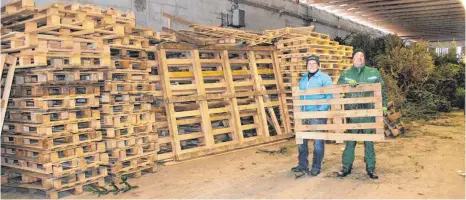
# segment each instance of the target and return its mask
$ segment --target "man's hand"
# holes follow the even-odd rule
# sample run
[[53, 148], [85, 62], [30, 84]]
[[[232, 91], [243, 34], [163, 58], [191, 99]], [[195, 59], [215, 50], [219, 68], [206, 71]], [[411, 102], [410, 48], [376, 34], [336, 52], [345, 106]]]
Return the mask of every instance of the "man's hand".
[[387, 114], [387, 107], [383, 107], [383, 115], [386, 116]]
[[357, 81], [353, 80], [349, 80], [348, 82], [351, 87], [356, 87], [358, 85]]

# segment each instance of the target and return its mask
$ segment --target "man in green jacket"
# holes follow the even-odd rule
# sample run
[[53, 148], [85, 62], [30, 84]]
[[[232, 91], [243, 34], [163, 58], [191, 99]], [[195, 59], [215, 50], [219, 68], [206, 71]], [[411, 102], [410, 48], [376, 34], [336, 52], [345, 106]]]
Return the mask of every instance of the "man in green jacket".
[[[359, 83], [382, 83], [382, 96], [383, 102], [382, 102], [384, 114], [385, 115], [387, 108], [387, 97], [381, 76], [378, 70], [374, 68], [365, 65], [365, 58], [363, 50], [356, 50], [353, 55], [353, 67], [343, 72], [339, 77], [338, 84], [348, 84], [352, 87], [356, 87]], [[336, 174], [340, 177], [344, 177], [351, 173], [353, 163], [355, 156], [355, 151], [356, 141], [347, 141], [345, 149], [342, 156], [343, 169]], [[364, 141], [365, 152], [366, 172], [371, 179], [379, 179], [375, 172], [376, 159], [373, 141]], [[360, 117], [358, 118], [349, 118], [346, 120], [350, 123], [375, 123], [375, 117]], [[345, 110], [370, 109], [374, 108], [374, 104], [353, 104], [349, 105], [345, 105]], [[358, 93], [350, 93], [346, 94], [346, 97], [366, 97], [373, 96], [373, 92], [360, 92]], [[359, 129], [354, 130], [347, 130], [351, 133], [374, 134], [376, 130], [372, 129]]]

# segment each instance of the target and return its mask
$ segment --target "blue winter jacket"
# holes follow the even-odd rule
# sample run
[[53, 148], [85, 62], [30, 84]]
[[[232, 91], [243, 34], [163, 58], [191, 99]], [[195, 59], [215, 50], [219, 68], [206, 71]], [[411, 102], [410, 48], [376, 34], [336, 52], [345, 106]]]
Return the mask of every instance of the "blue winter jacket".
[[[320, 70], [315, 74], [310, 79], [309, 81], [308, 76], [309, 72], [305, 73], [302, 77], [299, 83], [299, 89], [301, 90], [305, 90], [311, 88], [316, 88], [334, 85], [330, 77], [326, 74]], [[301, 110], [304, 111], [326, 111], [330, 109], [330, 105], [326, 104], [322, 104], [324, 105], [313, 105], [301, 106]], [[299, 100], [310, 100], [325, 99], [329, 99], [333, 98], [333, 94], [320, 94], [316, 95], [302, 95]]]

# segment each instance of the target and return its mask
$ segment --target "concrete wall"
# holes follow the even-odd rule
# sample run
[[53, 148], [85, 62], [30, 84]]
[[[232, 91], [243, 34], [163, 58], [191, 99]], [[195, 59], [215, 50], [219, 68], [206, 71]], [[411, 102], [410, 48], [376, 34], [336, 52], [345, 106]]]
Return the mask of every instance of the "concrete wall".
[[[136, 25], [150, 27], [157, 31], [161, 30], [162, 26], [167, 26], [167, 19], [161, 16], [161, 12], [166, 12], [196, 23], [217, 26], [231, 21], [231, 10], [234, 3], [230, 0], [57, 0], [36, 0], [36, 6], [45, 6], [55, 2], [90, 4], [94, 4], [100, 7], [112, 7], [121, 10], [133, 10], [136, 14]], [[238, 0], [239, 3], [238, 8], [245, 10], [246, 20], [246, 26], [244, 29], [256, 31], [260, 31], [268, 29], [282, 28], [286, 26], [295, 27], [299, 26], [314, 25], [316, 32], [328, 34], [333, 38], [337, 36], [342, 37], [346, 35], [352, 30], [367, 32], [377, 35], [381, 35], [381, 33], [373, 29], [346, 20], [340, 19], [336, 16], [330, 13], [306, 6], [297, 4], [292, 1], [284, 0]], [[187, 28], [183, 25], [173, 22], [171, 27], [174, 29]], [[6, 2], [7, 1], [2, 1], [2, 5]]]

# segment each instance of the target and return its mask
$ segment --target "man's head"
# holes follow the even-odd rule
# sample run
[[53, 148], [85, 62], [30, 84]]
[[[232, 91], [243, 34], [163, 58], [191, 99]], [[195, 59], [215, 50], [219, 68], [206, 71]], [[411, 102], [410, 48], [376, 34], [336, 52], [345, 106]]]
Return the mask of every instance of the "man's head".
[[353, 66], [356, 67], [363, 67], [365, 64], [365, 55], [363, 51], [361, 50], [356, 50], [353, 55]]
[[306, 59], [307, 67], [308, 72], [313, 73], [317, 72], [317, 71], [320, 67], [320, 62], [319, 57], [315, 55], [312, 55], [310, 56]]

